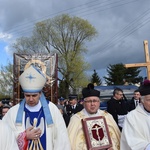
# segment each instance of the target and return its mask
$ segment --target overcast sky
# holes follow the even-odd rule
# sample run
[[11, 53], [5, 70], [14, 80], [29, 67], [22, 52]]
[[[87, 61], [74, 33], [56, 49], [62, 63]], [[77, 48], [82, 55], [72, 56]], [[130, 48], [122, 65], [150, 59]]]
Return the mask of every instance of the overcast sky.
[[[12, 61], [12, 53], [9, 47], [12, 42], [14, 42], [16, 38], [23, 36], [29, 36], [35, 23], [43, 20], [48, 18], [52, 18], [58, 15], [65, 14], [69, 14], [72, 16], [77, 16], [83, 19], [87, 20], [95, 27], [98, 32], [98, 36], [89, 43], [85, 43], [88, 49], [88, 53], [85, 55], [86, 59], [91, 65], [90, 73], [92, 74], [95, 68], [101, 78], [106, 75], [106, 69], [110, 64], [123, 63], [140, 63], [145, 62], [145, 57], [144, 52], [143, 41], [146, 40], [150, 41], [150, 0], [41, 0], [0, 0], [0, 48], [1, 52], [0, 57], [0, 65], [6, 65], [8, 61]], [[142, 69], [141, 75], [146, 76], [146, 69]]]

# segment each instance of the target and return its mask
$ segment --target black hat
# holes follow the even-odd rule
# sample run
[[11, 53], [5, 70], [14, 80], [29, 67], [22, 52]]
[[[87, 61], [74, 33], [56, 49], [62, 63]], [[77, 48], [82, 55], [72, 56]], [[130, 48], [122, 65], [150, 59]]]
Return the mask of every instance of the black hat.
[[3, 105], [3, 108], [11, 108], [11, 106], [6, 103]]
[[77, 99], [77, 95], [75, 94], [70, 94], [69, 96], [69, 100], [76, 99]]
[[3, 100], [2, 98], [2, 103], [5, 104], [9, 104], [10, 100], [10, 98], [4, 98]]
[[66, 99], [62, 97], [59, 98], [60, 101], [64, 101]]
[[86, 88], [85, 87], [82, 91], [83, 98], [89, 97], [92, 96], [100, 97], [100, 91], [94, 89], [94, 85], [91, 83], [89, 83]]
[[149, 95], [150, 93], [150, 80], [145, 80], [141, 86], [139, 87], [139, 91], [141, 95], [142, 96]]

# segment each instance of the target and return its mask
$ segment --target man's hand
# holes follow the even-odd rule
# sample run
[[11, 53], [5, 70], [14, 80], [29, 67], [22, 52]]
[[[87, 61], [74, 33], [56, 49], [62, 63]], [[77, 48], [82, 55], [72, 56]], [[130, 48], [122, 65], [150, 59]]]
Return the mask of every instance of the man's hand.
[[27, 128], [26, 131], [26, 138], [29, 140], [34, 140], [39, 138], [41, 134], [41, 130], [38, 128], [34, 129], [33, 125], [32, 127]]

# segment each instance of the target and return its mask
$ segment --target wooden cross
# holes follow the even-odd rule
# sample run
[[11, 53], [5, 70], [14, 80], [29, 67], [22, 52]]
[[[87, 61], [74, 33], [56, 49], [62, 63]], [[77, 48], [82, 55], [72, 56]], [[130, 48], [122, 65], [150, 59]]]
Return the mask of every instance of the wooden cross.
[[131, 64], [127, 64], [123, 65], [127, 68], [134, 67], [146, 67], [147, 69], [147, 77], [149, 81], [150, 79], [150, 60], [149, 55], [148, 42], [146, 39], [143, 43], [144, 45], [145, 56], [146, 62], [144, 63], [139, 63]]

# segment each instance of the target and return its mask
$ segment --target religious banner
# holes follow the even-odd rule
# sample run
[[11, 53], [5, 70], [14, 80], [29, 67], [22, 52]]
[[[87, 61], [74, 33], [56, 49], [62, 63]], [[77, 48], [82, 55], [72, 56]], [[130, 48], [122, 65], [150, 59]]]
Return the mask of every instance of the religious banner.
[[47, 81], [43, 89], [43, 93], [44, 93], [46, 98], [54, 103], [57, 103], [57, 97], [58, 93], [57, 88], [57, 71], [58, 59], [56, 54], [52, 55], [48, 54], [32, 54], [34, 55], [28, 54], [20, 54], [14, 53], [14, 65], [13, 69], [14, 75], [13, 97], [14, 103], [15, 104], [19, 102], [24, 98], [23, 92], [19, 83], [19, 77], [25, 69], [26, 69], [32, 65], [36, 67], [42, 71], [45, 75], [47, 79]]
[[82, 123], [83, 129], [85, 136], [86, 141], [88, 150], [104, 150], [109, 148], [112, 147], [112, 143], [110, 137], [107, 124], [105, 118], [106, 117], [100, 116], [96, 117], [94, 117], [82, 119]]

